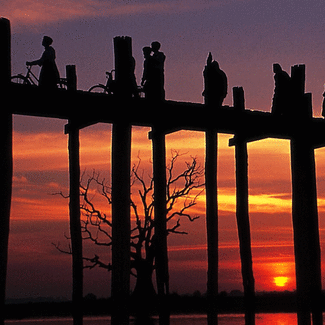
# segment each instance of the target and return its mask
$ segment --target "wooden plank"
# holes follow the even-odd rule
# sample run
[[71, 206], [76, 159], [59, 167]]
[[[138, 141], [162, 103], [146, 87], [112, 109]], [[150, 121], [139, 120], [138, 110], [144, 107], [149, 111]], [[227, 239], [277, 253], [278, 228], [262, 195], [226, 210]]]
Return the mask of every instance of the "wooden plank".
[[[91, 124], [98, 123], [113, 123], [122, 119], [132, 125], [146, 126], [150, 127], [164, 125], [165, 132], [172, 132], [183, 129], [188, 130], [205, 131], [213, 126], [219, 133], [234, 134], [239, 131], [246, 136], [247, 141], [255, 141], [266, 138], [290, 139], [297, 133], [302, 132], [314, 142], [317, 147], [325, 146], [325, 120], [321, 118], [308, 118], [301, 124], [294, 117], [290, 120], [277, 117], [268, 112], [245, 110], [241, 115], [232, 107], [224, 106], [216, 111], [208, 109], [204, 104], [170, 101], [159, 104], [164, 114], [160, 114], [157, 121], [157, 113], [145, 99], [130, 98], [129, 106], [132, 110], [123, 111], [121, 104], [116, 96], [111, 96], [78, 91], [72, 94], [64, 90], [57, 90], [56, 94], [46, 108], [42, 105], [44, 94], [36, 87], [11, 84], [10, 88], [12, 93], [11, 108], [13, 114], [49, 117], [64, 119], [68, 119], [75, 116], [75, 110], [72, 101], [78, 107], [87, 111], [91, 110], [87, 116], [87, 123]], [[30, 102], [34, 104], [26, 107], [26, 102]], [[172, 121], [169, 116], [173, 116]], [[184, 110], [188, 113], [183, 114]]]
[[1, 131], [0, 178], [0, 204], [1, 208], [0, 221], [0, 324], [4, 324], [5, 310], [6, 281], [8, 256], [8, 246], [11, 203], [13, 167], [12, 144], [12, 115], [9, 108], [10, 103], [10, 99], [8, 95], [8, 88], [10, 80], [11, 68], [11, 60], [10, 56], [11, 46], [10, 22], [6, 19], [2, 18], [0, 20], [0, 85], [1, 107], [0, 111]]

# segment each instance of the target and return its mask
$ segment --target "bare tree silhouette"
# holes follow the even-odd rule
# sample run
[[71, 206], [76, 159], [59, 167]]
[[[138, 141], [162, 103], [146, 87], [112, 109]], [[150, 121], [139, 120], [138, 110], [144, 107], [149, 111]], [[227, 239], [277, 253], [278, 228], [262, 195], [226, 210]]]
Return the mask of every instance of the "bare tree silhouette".
[[[132, 194], [130, 205], [134, 218], [133, 227], [131, 231], [130, 245], [131, 261], [131, 274], [136, 277], [136, 284], [132, 295], [137, 298], [147, 299], [156, 295], [152, 279], [155, 267], [154, 204], [154, 187], [153, 177], [149, 175], [145, 177], [145, 170], [140, 170], [141, 158], [132, 168], [131, 190], [137, 188], [138, 197]], [[172, 157], [167, 167], [167, 176], [166, 183], [167, 195], [166, 199], [168, 234], [187, 234], [187, 232], [181, 229], [181, 219], [185, 218], [191, 222], [195, 221], [200, 216], [191, 216], [190, 209], [196, 205], [198, 197], [202, 194], [204, 185], [201, 181], [204, 174], [204, 168], [200, 166], [196, 157], [191, 157], [191, 162], [185, 162], [186, 167], [182, 172], [176, 173], [176, 164], [181, 154], [176, 151], [172, 151]], [[80, 185], [80, 194], [82, 198], [81, 208], [82, 216], [81, 222], [83, 239], [93, 243], [94, 245], [110, 247], [112, 243], [111, 230], [111, 217], [108, 211], [111, 203], [111, 188], [108, 182], [94, 171], [91, 175], [82, 174]], [[98, 267], [111, 271], [111, 263], [95, 253], [92, 257], [84, 256], [84, 268], [92, 269]], [[105, 211], [94, 204], [94, 185], [96, 190], [107, 203]], [[62, 249], [59, 244], [54, 244], [58, 250], [64, 253], [71, 254], [71, 249]], [[58, 193], [65, 197], [62, 193]]]

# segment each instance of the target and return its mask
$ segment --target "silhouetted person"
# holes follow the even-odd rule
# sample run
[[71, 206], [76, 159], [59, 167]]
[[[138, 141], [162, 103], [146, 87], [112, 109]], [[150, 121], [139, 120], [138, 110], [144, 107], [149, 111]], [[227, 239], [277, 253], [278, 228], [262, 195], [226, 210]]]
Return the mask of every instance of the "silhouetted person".
[[130, 77], [131, 85], [131, 90], [133, 97], [139, 98], [139, 93], [137, 84], [135, 74], [135, 68], [136, 62], [133, 56], [131, 58], [131, 68], [130, 73], [131, 73]]
[[156, 94], [157, 98], [157, 100], [164, 100], [165, 98], [164, 81], [164, 64], [166, 57], [164, 53], [159, 51], [161, 46], [160, 42], [155, 41], [151, 43], [151, 44], [153, 64], [153, 79], [152, 79], [154, 90]]
[[290, 102], [292, 98], [292, 82], [290, 77], [287, 72], [283, 71], [280, 65], [276, 63], [273, 66], [274, 77], [275, 83], [275, 87], [272, 105], [272, 113], [279, 116], [289, 115], [290, 111], [291, 103]]
[[53, 89], [57, 88], [57, 84], [59, 81], [59, 72], [55, 62], [56, 57], [54, 48], [50, 45], [53, 43], [52, 37], [44, 36], [42, 43], [45, 49], [40, 59], [35, 61], [30, 62], [26, 62], [26, 65], [30, 66], [37, 65], [41, 66], [41, 69], [39, 79], [39, 86], [45, 89]]
[[205, 67], [203, 74], [204, 75], [205, 87], [203, 94], [205, 100], [205, 104], [218, 107], [221, 107], [225, 96], [226, 98], [228, 85], [227, 84], [227, 77], [225, 73], [221, 70], [217, 61], [212, 61], [212, 55], [210, 51], [207, 61], [207, 65]]
[[152, 50], [150, 47], [144, 47], [143, 50], [144, 59], [143, 72], [142, 78], [141, 85], [145, 94], [145, 98], [151, 100], [153, 100], [155, 95], [154, 90], [154, 84], [153, 86], [154, 80], [154, 76], [153, 74], [155, 73], [154, 69], [155, 69], [153, 56], [151, 56]]

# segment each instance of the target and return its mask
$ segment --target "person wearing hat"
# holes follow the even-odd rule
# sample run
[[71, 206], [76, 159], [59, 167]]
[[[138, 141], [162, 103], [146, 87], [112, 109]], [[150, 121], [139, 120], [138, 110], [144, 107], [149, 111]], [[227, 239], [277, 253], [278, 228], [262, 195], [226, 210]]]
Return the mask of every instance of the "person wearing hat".
[[27, 66], [39, 65], [41, 68], [39, 79], [39, 86], [45, 89], [56, 89], [59, 81], [59, 72], [55, 62], [56, 57], [54, 48], [50, 45], [53, 43], [52, 37], [44, 36], [42, 43], [45, 49], [40, 59], [35, 61], [27, 62], [26, 63]]

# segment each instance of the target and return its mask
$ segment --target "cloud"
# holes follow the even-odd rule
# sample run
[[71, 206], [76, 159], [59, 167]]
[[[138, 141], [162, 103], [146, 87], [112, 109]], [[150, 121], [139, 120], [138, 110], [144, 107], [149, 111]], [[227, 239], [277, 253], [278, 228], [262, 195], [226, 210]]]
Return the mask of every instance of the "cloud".
[[41, 133], [29, 134], [17, 132], [14, 132], [14, 166], [16, 172], [36, 170], [62, 170], [67, 169], [68, 165], [67, 142], [66, 136], [62, 132], [61, 134], [52, 132], [48, 133]]
[[35, 25], [45, 23], [50, 23], [65, 20], [71, 20], [98, 17], [112, 17], [119, 16], [155, 13], [174, 13], [190, 11], [194, 11], [200, 9], [205, 9], [222, 5], [229, 3], [229, 1], [212, 1], [202, 0], [198, 1], [192, 0], [178, 0], [174, 1], [168, 0], [163, 1], [145, 0], [144, 1], [138, 0], [133, 1], [119, 0], [105, 1], [101, 0], [12, 0], [3, 2], [0, 6], [1, 11], [3, 16], [9, 19], [14, 23], [30, 24]]
[[15, 176], [14, 174], [13, 179], [13, 183], [16, 184], [27, 184], [28, 182], [27, 178], [23, 176]]
[[[263, 194], [249, 195], [249, 208], [251, 213], [269, 213], [273, 214], [282, 213], [291, 213], [291, 208], [292, 204], [291, 201], [291, 197], [286, 194], [280, 194], [279, 195], [275, 194]], [[236, 212], [236, 196], [235, 192], [227, 189], [219, 189], [218, 199], [219, 209], [221, 211]]]

